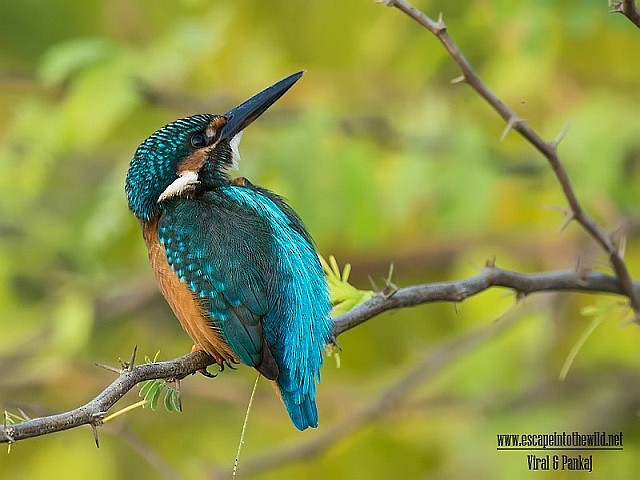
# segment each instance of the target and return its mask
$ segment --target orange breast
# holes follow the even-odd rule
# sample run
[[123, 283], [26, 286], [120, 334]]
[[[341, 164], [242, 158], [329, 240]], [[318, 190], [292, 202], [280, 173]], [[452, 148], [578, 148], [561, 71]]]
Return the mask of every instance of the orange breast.
[[156, 280], [166, 300], [183, 327], [195, 344], [195, 349], [202, 349], [212, 356], [219, 365], [229, 361], [237, 361], [230, 349], [219, 334], [210, 325], [208, 321], [208, 315], [201, 300], [179, 279], [168, 264], [164, 248], [159, 241], [158, 234], [158, 219], [143, 225], [143, 234], [148, 250], [150, 263], [155, 274]]

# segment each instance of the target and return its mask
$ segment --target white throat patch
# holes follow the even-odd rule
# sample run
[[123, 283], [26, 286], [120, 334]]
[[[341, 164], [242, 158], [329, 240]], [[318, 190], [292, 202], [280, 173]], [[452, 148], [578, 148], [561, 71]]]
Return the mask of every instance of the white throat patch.
[[239, 145], [242, 138], [242, 130], [232, 138], [229, 143], [231, 148], [232, 154], [232, 162], [230, 168], [232, 170], [238, 170], [239, 168], [240, 155], [239, 152]]
[[183, 195], [192, 192], [199, 183], [198, 173], [190, 170], [186, 170], [164, 190], [157, 200], [158, 203], [169, 198]]

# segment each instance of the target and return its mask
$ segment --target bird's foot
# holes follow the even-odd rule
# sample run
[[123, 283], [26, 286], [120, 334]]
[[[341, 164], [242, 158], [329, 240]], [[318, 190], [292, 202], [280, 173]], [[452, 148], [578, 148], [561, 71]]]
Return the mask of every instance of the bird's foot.
[[238, 368], [234, 365], [240, 364], [234, 359], [223, 359], [221, 363], [219, 364], [220, 370], [220, 372], [224, 371], [224, 370], [226, 366], [233, 370], [235, 370]]
[[[213, 374], [208, 371], [206, 367], [201, 369], [197, 370], [197, 372], [208, 378], [216, 378], [218, 374]], [[191, 353], [201, 351], [206, 353], [210, 355], [200, 344], [195, 344], [192, 346]]]

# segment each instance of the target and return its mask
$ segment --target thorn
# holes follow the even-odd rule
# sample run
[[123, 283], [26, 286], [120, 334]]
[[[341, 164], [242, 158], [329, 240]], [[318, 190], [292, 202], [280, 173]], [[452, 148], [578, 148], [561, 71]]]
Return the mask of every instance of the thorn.
[[372, 289], [377, 295], [381, 296], [385, 299], [391, 298], [400, 288], [390, 280], [393, 273], [393, 264], [391, 264], [388, 276], [385, 280], [385, 288], [380, 289], [372, 277], [368, 274], [368, 279], [372, 287]]
[[446, 31], [447, 28], [443, 20], [443, 14], [444, 13], [440, 12], [436, 24], [436, 35], [440, 34], [441, 32]]
[[17, 408], [18, 411], [24, 420], [29, 421], [31, 420], [31, 417], [24, 412], [21, 408]]
[[564, 209], [564, 212], [565, 218], [561, 224], [558, 230], [558, 233], [562, 233], [567, 227], [575, 218], [575, 215], [568, 209]]
[[129, 362], [125, 364], [126, 368], [125, 367], [126, 371], [131, 372], [134, 367], [136, 358], [137, 350], [137, 345], [134, 345], [134, 347]]
[[496, 257], [495, 255], [489, 259], [487, 259], [485, 263], [485, 267], [483, 273], [487, 275], [487, 280], [491, 285], [493, 282], [497, 271], [496, 262]]
[[455, 313], [458, 314], [460, 313], [460, 302], [454, 302], [453, 304]]
[[516, 303], [520, 301], [525, 299], [527, 297], [527, 293], [522, 291], [516, 291], [516, 293], [515, 297]]
[[395, 6], [395, 0], [374, 0], [375, 3], [378, 3], [383, 5], [389, 7]]
[[566, 123], [563, 127], [553, 140], [550, 142], [550, 146], [555, 150], [559, 144], [565, 137], [569, 130], [571, 125]]
[[623, 10], [622, 1], [617, 1], [609, 6], [612, 8], [609, 11], [609, 13], [623, 13]]
[[591, 269], [589, 266], [582, 264], [582, 258], [578, 256], [575, 268], [576, 278], [579, 284], [584, 285], [586, 284], [586, 276], [590, 273]]
[[92, 420], [90, 424], [92, 428], [96, 448], [100, 447], [97, 427], [103, 425], [103, 418], [106, 412], [97, 412], [92, 415]]
[[107, 370], [111, 372], [113, 372], [119, 375], [121, 374], [121, 370], [111, 366], [105, 364], [99, 363], [95, 363], [95, 366], [97, 366]]
[[507, 123], [500, 136], [500, 142], [501, 140], [502, 142], [509, 132], [519, 124], [524, 122], [524, 120], [520, 117], [516, 115], [512, 115], [509, 119]]
[[453, 84], [463, 83], [466, 82], [466, 78], [463, 74], [450, 80], [450, 83]]
[[576, 219], [574, 212], [570, 209], [566, 207], [555, 206], [551, 205], [544, 205], [540, 208], [551, 211], [557, 212], [561, 212], [565, 218], [558, 229], [558, 233], [563, 232], [572, 221]]
[[618, 252], [618, 254], [622, 260], [624, 258], [626, 250], [626, 236], [622, 236], [619, 241]]
[[100, 448], [99, 441], [97, 426], [96, 425], [92, 423], [91, 425], [95, 442], [96, 448]]
[[393, 262], [391, 263], [390, 264], [388, 274], [386, 279], [385, 280], [385, 284], [388, 286], [393, 284], [392, 281], [392, 279], [394, 271], [394, 266]]
[[369, 275], [368, 274], [368, 279], [369, 281], [373, 291], [376, 292], [380, 292], [380, 290], [379, 288], [372, 277]]
[[330, 338], [330, 343], [334, 345], [339, 351], [342, 351], [342, 348], [337, 338], [333, 333]]

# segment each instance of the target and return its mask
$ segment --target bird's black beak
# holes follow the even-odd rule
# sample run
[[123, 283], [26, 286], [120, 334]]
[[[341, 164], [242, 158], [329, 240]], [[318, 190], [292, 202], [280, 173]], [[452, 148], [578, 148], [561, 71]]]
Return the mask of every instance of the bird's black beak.
[[224, 116], [228, 121], [222, 128], [220, 135], [220, 140], [230, 140], [255, 120], [280, 98], [288, 90], [300, 79], [305, 71], [299, 71], [279, 81], [263, 90], [229, 111]]

